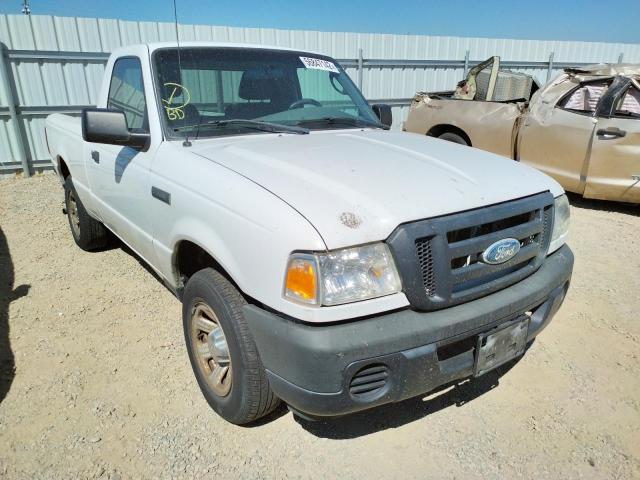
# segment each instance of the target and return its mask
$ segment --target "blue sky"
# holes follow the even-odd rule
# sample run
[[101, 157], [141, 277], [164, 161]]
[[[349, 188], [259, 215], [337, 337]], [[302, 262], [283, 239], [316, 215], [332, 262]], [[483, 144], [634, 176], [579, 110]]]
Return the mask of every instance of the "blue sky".
[[[249, 27], [265, 27], [330, 31], [376, 32], [387, 33], [494, 37], [503, 38], [599, 41], [610, 42], [640, 43], [640, 0], [620, 0], [613, 2], [602, 0], [539, 0], [526, 2], [515, 0], [446, 1], [412, 0], [401, 1], [357, 0], [218, 0], [177, 0], [179, 22]], [[169, 21], [173, 19], [173, 0], [30, 0], [33, 14], [116, 18], [136, 20]], [[20, 13], [22, 0], [0, 0], [0, 13]]]

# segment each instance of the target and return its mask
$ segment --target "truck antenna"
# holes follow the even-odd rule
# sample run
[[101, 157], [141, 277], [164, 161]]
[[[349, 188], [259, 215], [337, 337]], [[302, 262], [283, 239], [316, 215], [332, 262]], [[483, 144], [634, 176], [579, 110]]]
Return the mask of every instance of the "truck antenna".
[[[176, 0], [173, 0], [174, 14], [174, 20], [176, 37], [177, 47], [177, 53], [179, 76], [179, 82], [182, 86], [182, 77], [181, 54], [181, 50], [179, 36], [179, 27], [178, 22], [177, 11]], [[183, 146], [188, 147], [192, 146], [187, 133], [185, 131], [185, 137], [183, 142]]]

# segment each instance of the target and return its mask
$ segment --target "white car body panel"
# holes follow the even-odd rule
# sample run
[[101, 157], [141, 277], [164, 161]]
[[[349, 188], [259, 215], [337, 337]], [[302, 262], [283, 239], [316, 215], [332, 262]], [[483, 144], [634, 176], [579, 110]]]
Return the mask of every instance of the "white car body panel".
[[[279, 312], [307, 322], [330, 322], [377, 314], [409, 305], [403, 293], [333, 307], [317, 307], [298, 304], [283, 298], [283, 284], [288, 257], [294, 251], [320, 251], [384, 240], [401, 223], [473, 209], [546, 191], [558, 196], [564, 192], [556, 182], [531, 168], [485, 152], [408, 133], [363, 129], [316, 131], [308, 135], [257, 133], [192, 141], [192, 146], [183, 146], [181, 141], [165, 141], [161, 125], [150, 64], [150, 53], [157, 48], [175, 47], [173, 43], [130, 46], [114, 51], [108, 63], [97, 107], [106, 107], [111, 71], [116, 58], [137, 55], [142, 63], [151, 138], [150, 148], [144, 152], [126, 152], [127, 148], [83, 142], [79, 121], [63, 115], [49, 115], [46, 125], [51, 156], [58, 175], [62, 158], [68, 167], [81, 200], [91, 214], [101, 220], [148, 263], [172, 288], [181, 286], [174, 260], [179, 242], [190, 241], [207, 251], [223, 268], [246, 295]], [[184, 46], [243, 48], [249, 45], [199, 42], [185, 42]], [[150, 196], [152, 186], [171, 194], [170, 205]], [[92, 161], [91, 151], [100, 152], [100, 165]]]
[[352, 130], [313, 132], [309, 135], [258, 135], [207, 140], [194, 144], [192, 151], [243, 175], [277, 195], [296, 209], [315, 226], [330, 249], [352, 246], [386, 239], [399, 224], [476, 208], [551, 190], [556, 196], [562, 193], [561, 187], [545, 175], [500, 156], [415, 134], [388, 131], [350, 129]]

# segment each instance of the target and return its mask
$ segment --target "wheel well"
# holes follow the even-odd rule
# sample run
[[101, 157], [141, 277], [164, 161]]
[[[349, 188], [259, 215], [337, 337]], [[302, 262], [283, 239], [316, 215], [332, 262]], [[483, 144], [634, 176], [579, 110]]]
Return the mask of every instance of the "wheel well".
[[185, 239], [178, 244], [174, 260], [175, 270], [179, 284], [183, 287], [191, 276], [197, 272], [205, 268], [213, 268], [224, 276], [237, 287], [237, 286], [231, 277], [224, 269], [208, 252], [198, 245]]
[[60, 157], [58, 157], [59, 172], [63, 179], [67, 180], [66, 179], [70, 174], [70, 172], [68, 166], [67, 167], [65, 160]]
[[438, 137], [445, 133], [454, 133], [462, 137], [466, 141], [469, 146], [472, 146], [471, 140], [467, 134], [461, 129], [453, 125], [447, 124], [441, 124], [433, 127], [427, 132], [427, 136]]

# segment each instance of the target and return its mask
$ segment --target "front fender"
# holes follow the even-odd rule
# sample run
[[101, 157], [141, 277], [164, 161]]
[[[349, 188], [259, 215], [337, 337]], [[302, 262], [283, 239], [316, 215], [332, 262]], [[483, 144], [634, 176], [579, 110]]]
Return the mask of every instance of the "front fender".
[[170, 248], [171, 262], [171, 272], [172, 278], [176, 285], [180, 282], [177, 261], [177, 256], [181, 242], [187, 241], [199, 246], [209, 254], [225, 271], [244, 292], [247, 282], [239, 264], [235, 259], [233, 254], [227, 246], [224, 240], [206, 223], [196, 218], [183, 218], [175, 225], [171, 235]]

